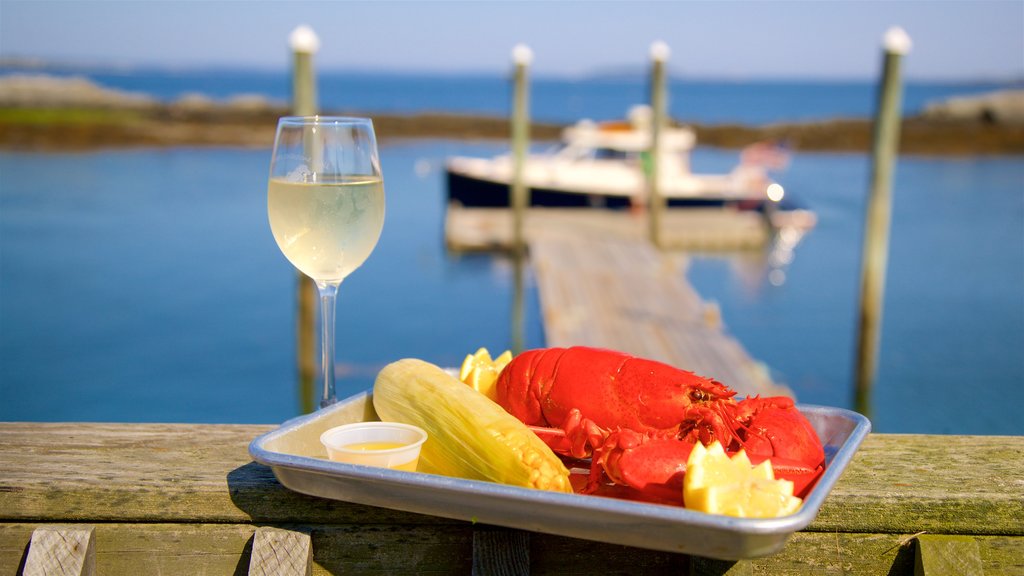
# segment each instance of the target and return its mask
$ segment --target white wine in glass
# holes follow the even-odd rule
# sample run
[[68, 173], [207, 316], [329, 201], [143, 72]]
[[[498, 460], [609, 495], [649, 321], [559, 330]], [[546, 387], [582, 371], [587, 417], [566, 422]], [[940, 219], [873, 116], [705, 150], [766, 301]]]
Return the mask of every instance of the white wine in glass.
[[310, 117], [284, 117], [279, 120], [272, 157], [268, 189], [268, 212], [271, 229], [278, 246], [292, 264], [316, 283], [321, 302], [323, 395], [321, 407], [335, 402], [334, 341], [335, 303], [339, 283], [366, 260], [378, 242], [383, 226], [385, 210], [385, 197], [374, 130], [371, 119], [361, 118], [314, 116]]

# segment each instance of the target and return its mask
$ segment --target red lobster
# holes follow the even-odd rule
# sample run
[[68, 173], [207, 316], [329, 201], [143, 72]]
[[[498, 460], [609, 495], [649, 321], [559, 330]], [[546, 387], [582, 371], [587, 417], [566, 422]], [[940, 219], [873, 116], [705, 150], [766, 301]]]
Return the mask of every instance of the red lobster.
[[708, 444], [718, 439], [729, 453], [744, 449], [754, 465], [770, 457], [777, 476], [794, 481], [795, 495], [804, 497], [824, 468], [824, 452], [815, 430], [788, 397], [734, 399], [736, 392], [714, 380], [655, 361], [638, 358], [616, 351], [582, 347], [529, 350], [515, 357], [502, 371], [496, 384], [498, 404], [533, 429], [556, 453], [575, 458], [591, 457], [590, 475], [585, 491], [592, 492], [600, 487], [603, 472], [613, 483], [629, 486], [649, 496], [679, 500], [687, 458], [696, 441]]

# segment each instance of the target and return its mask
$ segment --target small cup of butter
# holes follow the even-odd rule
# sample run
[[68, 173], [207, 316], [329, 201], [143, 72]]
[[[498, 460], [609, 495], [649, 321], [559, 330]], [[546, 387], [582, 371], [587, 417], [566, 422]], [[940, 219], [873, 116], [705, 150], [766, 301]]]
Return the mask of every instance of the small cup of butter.
[[330, 460], [347, 463], [390, 468], [398, 470], [415, 471], [418, 461], [422, 444], [427, 440], [427, 433], [422, 429], [412, 425], [390, 422], [361, 422], [334, 427], [324, 432], [320, 438], [327, 451]]

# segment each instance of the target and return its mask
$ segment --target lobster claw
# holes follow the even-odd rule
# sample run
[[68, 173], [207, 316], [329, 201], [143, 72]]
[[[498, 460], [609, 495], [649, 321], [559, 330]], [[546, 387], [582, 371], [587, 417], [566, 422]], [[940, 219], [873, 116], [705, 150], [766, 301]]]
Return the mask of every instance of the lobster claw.
[[825, 453], [813, 425], [796, 408], [792, 399], [782, 397], [764, 398], [746, 398], [735, 406], [738, 418], [743, 424], [739, 431], [740, 437], [739, 447], [744, 447], [753, 464], [770, 458], [777, 477], [794, 481], [794, 494], [801, 498], [805, 497], [824, 470]]
[[591, 492], [597, 488], [602, 469], [613, 483], [630, 486], [646, 496], [677, 502], [681, 499], [687, 459], [694, 445], [693, 441], [684, 441], [671, 436], [648, 436], [626, 428], [610, 434], [604, 445], [595, 451], [588, 488]]
[[610, 432], [585, 419], [578, 410], [572, 410], [563, 429], [535, 426], [528, 427], [557, 454], [580, 459], [591, 458], [589, 475], [582, 493], [595, 493], [601, 489], [604, 475], [615, 484], [632, 487], [646, 498], [677, 502], [681, 496], [686, 462], [693, 445], [693, 441], [682, 441], [673, 436], [653, 437], [628, 429], [621, 429]]

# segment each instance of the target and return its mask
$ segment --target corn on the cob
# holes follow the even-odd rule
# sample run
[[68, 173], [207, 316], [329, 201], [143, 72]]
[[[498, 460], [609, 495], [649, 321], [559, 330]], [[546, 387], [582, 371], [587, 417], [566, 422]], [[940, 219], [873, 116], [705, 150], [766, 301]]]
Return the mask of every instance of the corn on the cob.
[[417, 359], [404, 359], [388, 365], [379, 374], [374, 385], [373, 402], [376, 412], [382, 420], [408, 423], [421, 427], [429, 434], [422, 448], [419, 471], [464, 478], [482, 480], [555, 491], [572, 492], [568, 471], [551, 449], [523, 424], [496, 404], [435, 365]]

